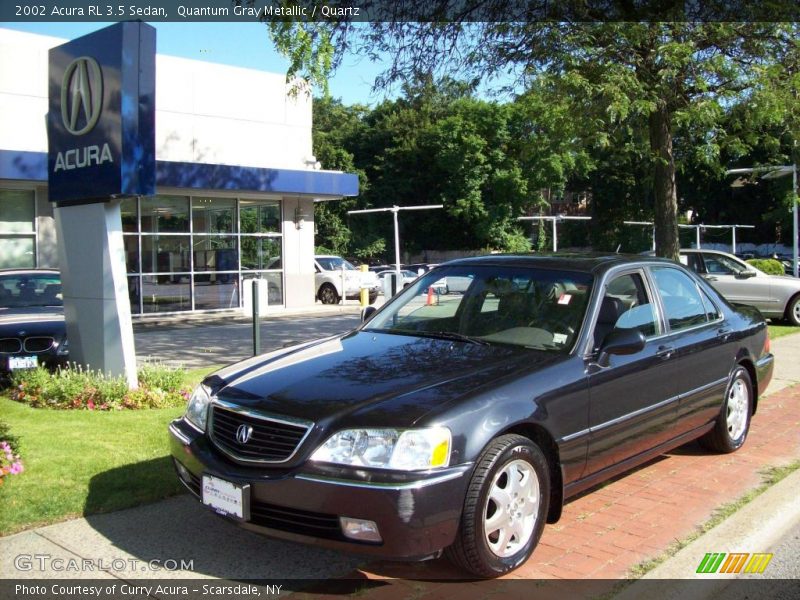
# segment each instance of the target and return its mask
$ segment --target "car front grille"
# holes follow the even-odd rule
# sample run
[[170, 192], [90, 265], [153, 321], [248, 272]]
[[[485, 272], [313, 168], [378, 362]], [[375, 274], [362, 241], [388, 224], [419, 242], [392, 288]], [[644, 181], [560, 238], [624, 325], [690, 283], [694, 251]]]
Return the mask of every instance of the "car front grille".
[[[279, 419], [250, 412], [245, 413], [237, 410], [231, 410], [214, 404], [211, 411], [210, 438], [218, 448], [236, 460], [243, 462], [260, 463], [279, 463], [287, 461], [294, 453], [310, 429], [311, 424], [295, 424]], [[244, 444], [237, 439], [237, 434], [242, 426], [253, 428], [250, 437]]]
[[22, 341], [17, 338], [2, 338], [0, 341], [0, 352], [7, 353], [17, 353], [21, 351], [22, 347]]
[[4, 338], [0, 339], [0, 352], [12, 354], [24, 352], [30, 354], [36, 354], [46, 352], [54, 346], [56, 340], [52, 337], [46, 336], [32, 336], [24, 338]]
[[338, 515], [319, 513], [265, 503], [253, 500], [250, 507], [250, 522], [260, 526], [310, 536], [331, 539], [343, 539]]
[[55, 340], [51, 337], [29, 337], [24, 340], [23, 345], [24, 351], [30, 353], [39, 353], [47, 351], [53, 347]]

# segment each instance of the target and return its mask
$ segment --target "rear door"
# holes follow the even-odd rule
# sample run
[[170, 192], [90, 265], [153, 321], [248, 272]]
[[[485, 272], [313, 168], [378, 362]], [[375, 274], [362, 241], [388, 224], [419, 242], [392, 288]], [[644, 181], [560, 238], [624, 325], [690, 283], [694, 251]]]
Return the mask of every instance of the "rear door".
[[653, 286], [658, 292], [668, 331], [660, 343], [673, 349], [673, 360], [676, 370], [676, 382], [679, 399], [677, 412], [676, 435], [686, 433], [713, 420], [719, 413], [729, 372], [735, 361], [736, 348], [732, 329], [725, 321], [721, 312], [711, 298], [691, 276], [678, 268], [669, 266], [654, 266], [650, 270], [653, 280]]

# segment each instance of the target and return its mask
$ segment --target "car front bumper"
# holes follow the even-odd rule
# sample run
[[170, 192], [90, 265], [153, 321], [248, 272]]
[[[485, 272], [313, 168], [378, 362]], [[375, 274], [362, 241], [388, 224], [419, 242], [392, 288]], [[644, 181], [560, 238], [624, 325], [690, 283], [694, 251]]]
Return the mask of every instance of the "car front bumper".
[[[367, 480], [325, 474], [304, 465], [294, 469], [266, 468], [239, 465], [227, 459], [213, 447], [208, 438], [181, 418], [169, 424], [172, 457], [190, 473], [189, 481], [178, 472], [179, 478], [196, 497], [200, 498], [203, 475], [210, 475], [249, 488], [250, 519], [245, 521], [232, 517], [225, 517], [243, 527], [272, 537], [388, 559], [418, 560], [434, 556], [443, 548], [453, 543], [459, 524], [464, 498], [472, 464], [416, 475], [403, 480]], [[377, 524], [382, 542], [358, 541], [345, 537], [340, 526], [340, 516], [368, 520]]]

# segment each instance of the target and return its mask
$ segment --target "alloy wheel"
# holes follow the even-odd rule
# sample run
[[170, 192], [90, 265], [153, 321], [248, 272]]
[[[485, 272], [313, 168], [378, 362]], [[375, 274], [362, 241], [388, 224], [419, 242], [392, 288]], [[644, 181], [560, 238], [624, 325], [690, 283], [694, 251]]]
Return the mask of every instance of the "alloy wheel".
[[731, 440], [738, 440], [744, 432], [747, 422], [747, 412], [749, 409], [749, 390], [747, 384], [741, 378], [737, 378], [731, 386], [728, 396], [726, 421], [729, 436]]
[[538, 513], [539, 493], [539, 481], [533, 466], [526, 461], [517, 459], [506, 464], [495, 476], [489, 492], [484, 510], [484, 534], [487, 545], [495, 555], [502, 558], [509, 557], [517, 553], [528, 543], [534, 530]]

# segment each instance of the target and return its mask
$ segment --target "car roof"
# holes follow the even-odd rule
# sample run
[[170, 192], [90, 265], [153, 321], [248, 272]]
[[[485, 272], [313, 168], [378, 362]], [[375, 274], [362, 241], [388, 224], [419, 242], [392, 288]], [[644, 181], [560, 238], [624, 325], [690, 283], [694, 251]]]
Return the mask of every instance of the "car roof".
[[618, 265], [627, 264], [644, 264], [658, 262], [675, 265], [674, 261], [662, 258], [628, 254], [604, 253], [580, 253], [566, 252], [562, 253], [512, 254], [499, 254], [459, 259], [445, 263], [440, 266], [482, 265], [505, 266], [519, 266], [584, 272], [597, 274], [608, 270]]

